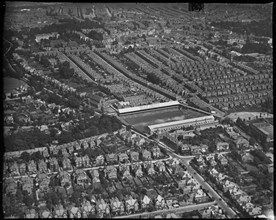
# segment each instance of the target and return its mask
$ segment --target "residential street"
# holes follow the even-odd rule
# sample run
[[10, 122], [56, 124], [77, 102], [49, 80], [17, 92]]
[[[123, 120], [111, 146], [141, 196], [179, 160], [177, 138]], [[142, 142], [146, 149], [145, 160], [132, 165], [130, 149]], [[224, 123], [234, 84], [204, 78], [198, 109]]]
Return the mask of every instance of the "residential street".
[[235, 218], [236, 216], [236, 214], [221, 197], [203, 178], [189, 165], [190, 158], [188, 159], [183, 159], [183, 157], [179, 157], [179, 156], [175, 154], [174, 156], [180, 159], [187, 168], [187, 169], [190, 173], [202, 186], [204, 188], [209, 191], [210, 194], [221, 207], [222, 208], [225, 210], [230, 217], [231, 218]]
[[216, 203], [217, 202], [208, 202], [210, 203], [199, 204], [191, 205], [183, 207], [176, 208], [163, 210], [159, 210], [152, 212], [147, 212], [135, 214], [130, 215], [126, 216], [122, 216], [114, 217], [115, 218], [133, 218], [141, 216], [141, 217], [145, 216], [146, 217], [159, 214], [167, 213], [171, 213], [171, 212], [175, 213], [179, 213], [188, 212], [195, 210], [199, 210], [210, 206]]
[[168, 153], [171, 157], [180, 159], [187, 168], [190, 173], [202, 186], [204, 188], [208, 190], [210, 194], [221, 207], [222, 208], [224, 209], [231, 218], [235, 218], [236, 216], [236, 214], [221, 197], [203, 178], [189, 165], [189, 161], [195, 156], [181, 156], [176, 154], [168, 147], [164, 144], [162, 142], [158, 141], [158, 145], [159, 144], [166, 149], [167, 149]]

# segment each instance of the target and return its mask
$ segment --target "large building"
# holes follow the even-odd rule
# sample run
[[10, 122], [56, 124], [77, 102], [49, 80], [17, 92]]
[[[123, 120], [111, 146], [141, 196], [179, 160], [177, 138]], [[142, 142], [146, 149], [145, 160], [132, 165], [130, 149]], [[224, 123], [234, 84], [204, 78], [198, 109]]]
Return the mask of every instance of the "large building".
[[179, 129], [192, 126], [197, 128], [214, 126], [219, 123], [215, 120], [214, 116], [209, 113], [199, 109], [194, 108], [190, 106], [184, 105], [176, 101], [167, 102], [154, 104], [128, 108], [119, 109], [118, 112], [121, 118], [125, 121], [130, 124], [136, 129], [144, 133], [152, 134], [156, 132], [167, 132], [171, 130]]
[[266, 142], [272, 142], [274, 141], [273, 126], [270, 124], [266, 122], [262, 122], [258, 123], [252, 123], [250, 126], [252, 130], [253, 134], [254, 132], [255, 137], [261, 141]]
[[166, 132], [172, 130], [184, 128], [192, 126], [195, 127], [199, 128], [202, 127], [209, 127], [218, 124], [213, 115], [210, 115], [206, 116], [194, 118], [183, 120], [176, 121], [158, 124], [148, 126], [148, 132], [152, 134], [152, 133], [157, 132]]

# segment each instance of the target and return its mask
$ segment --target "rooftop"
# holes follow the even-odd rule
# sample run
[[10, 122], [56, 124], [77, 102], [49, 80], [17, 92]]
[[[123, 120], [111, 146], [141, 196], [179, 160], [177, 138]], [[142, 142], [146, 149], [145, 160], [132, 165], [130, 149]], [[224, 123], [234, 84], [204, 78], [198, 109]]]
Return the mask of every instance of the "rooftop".
[[253, 123], [254, 128], [255, 127], [265, 134], [272, 138], [273, 138], [274, 134], [273, 133], [273, 126], [271, 124], [264, 122], [260, 122], [262, 123]]

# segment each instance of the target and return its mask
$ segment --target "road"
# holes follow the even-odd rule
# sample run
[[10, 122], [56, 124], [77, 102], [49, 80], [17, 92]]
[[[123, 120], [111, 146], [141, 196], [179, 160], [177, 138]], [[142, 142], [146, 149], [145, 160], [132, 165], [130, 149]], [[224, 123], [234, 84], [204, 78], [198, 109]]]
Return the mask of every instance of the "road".
[[233, 127], [238, 130], [240, 135], [242, 135], [245, 139], [249, 140], [251, 137], [248, 135], [238, 127], [235, 125]]
[[[201, 177], [189, 164], [189, 161], [195, 156], [180, 156], [173, 152], [173, 150], [161, 142], [159, 141], [154, 141], [160, 146], [166, 149], [171, 157], [180, 159], [180, 160], [187, 168], [187, 169], [192, 176], [202, 185], [202, 187], [209, 191], [209, 193], [215, 200], [220, 206], [220, 207], [224, 209], [231, 218], [235, 218], [237, 216], [236, 214], [228, 205], [218, 193]], [[144, 137], [148, 139], [147, 137], [143, 135]], [[135, 132], [139, 134], [141, 133], [137, 132]]]
[[[4, 177], [4, 179], [16, 179], [26, 177], [36, 177], [37, 174], [25, 174], [27, 175], [22, 175], [14, 176]], [[83, 168], [81, 168], [82, 170], [87, 171], [91, 170], [98, 169], [102, 168], [103, 169], [107, 167], [109, 165], [101, 165], [103, 166], [98, 166]], [[171, 159], [171, 156], [168, 157], [168, 158], [152, 160], [149, 161], [152, 163], [157, 163], [158, 161], [162, 161], [164, 162]], [[139, 162], [135, 162], [123, 164], [124, 166], [128, 166], [136, 164], [140, 164], [140, 165], [148, 161], [137, 161]], [[46, 174], [51, 175], [57, 174], [62, 171], [64, 170], [62, 169], [60, 169], [59, 172], [53, 172], [49, 170], [48, 171]], [[79, 169], [75, 167], [74, 168], [74, 169], [69, 170], [65, 170], [69, 173], [73, 172], [75, 169]], [[114, 165], [111, 166], [118, 167], [119, 167], [119, 164], [116, 164]]]
[[6, 56], [6, 55], [10, 50], [13, 45], [12, 43], [7, 40], [3, 40], [9, 43], [10, 45], [10, 46], [6, 52], [5, 51], [4, 56]]
[[187, 167], [187, 169], [189, 172], [193, 177], [195, 179], [199, 182], [202, 187], [209, 191], [209, 193], [215, 200], [219, 206], [225, 210], [230, 217], [231, 218], [235, 218], [236, 216], [236, 214], [228, 205], [218, 193], [201, 177], [189, 164], [190, 158], [189, 159], [185, 159], [175, 154], [174, 155], [170, 155], [179, 158], [183, 164]]
[[178, 213], [189, 212], [195, 210], [199, 210], [210, 206], [215, 204], [217, 202], [210, 202], [206, 203], [200, 204], [195, 204], [182, 207], [170, 209], [164, 209], [151, 212], [147, 212], [134, 214], [126, 216], [118, 216], [113, 218], [128, 218], [143, 217], [143, 216], [147, 217], [160, 214], [167, 213]]
[[201, 99], [196, 95], [194, 96], [193, 97], [199, 100], [204, 103], [205, 106], [207, 106], [212, 110], [216, 111], [217, 112], [213, 115], [220, 118], [224, 117], [225, 113], [222, 111], [209, 104], [203, 100]]
[[209, 193], [215, 200], [220, 206], [220, 207], [224, 209], [231, 218], [235, 218], [236, 216], [236, 214], [228, 205], [218, 193], [199, 175], [189, 164], [190, 160], [195, 156], [181, 156], [176, 154], [168, 147], [164, 144], [158, 141], [159, 145], [160, 145], [163, 147], [168, 150], [168, 154], [174, 158], [178, 158], [187, 168], [187, 169], [191, 175], [195, 179], [199, 182], [202, 187], [209, 191]]

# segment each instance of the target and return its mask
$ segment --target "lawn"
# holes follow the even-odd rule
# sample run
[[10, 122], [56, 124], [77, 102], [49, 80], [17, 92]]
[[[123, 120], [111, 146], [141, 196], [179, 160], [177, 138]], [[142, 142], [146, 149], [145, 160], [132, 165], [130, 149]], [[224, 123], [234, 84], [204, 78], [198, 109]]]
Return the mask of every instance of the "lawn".
[[258, 168], [256, 166], [252, 166], [252, 165], [246, 163], [245, 165], [244, 163], [244, 165], [248, 171], [258, 171]]
[[21, 85], [25, 86], [23, 85], [28, 85], [26, 83], [20, 80], [14, 78], [8, 77], [4, 77], [4, 89], [5, 93], [9, 93], [13, 91], [15, 89], [21, 86]]

